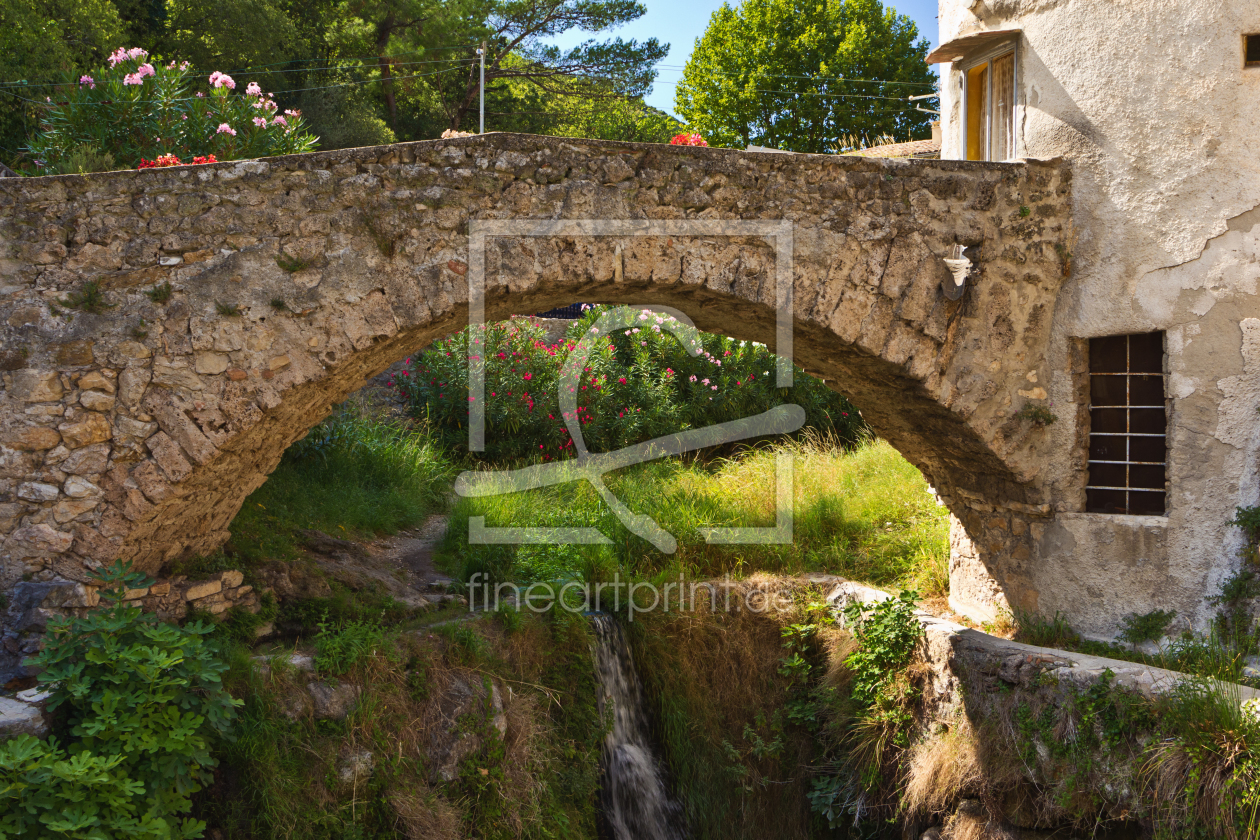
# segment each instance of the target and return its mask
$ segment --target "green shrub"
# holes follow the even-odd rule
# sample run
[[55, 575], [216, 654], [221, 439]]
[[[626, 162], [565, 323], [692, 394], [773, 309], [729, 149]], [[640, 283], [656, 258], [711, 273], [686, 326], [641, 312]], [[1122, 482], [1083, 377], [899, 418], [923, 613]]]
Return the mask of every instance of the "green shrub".
[[[609, 451], [664, 435], [752, 416], [783, 404], [796, 403], [806, 411], [806, 426], [834, 436], [841, 444], [852, 445], [868, 434], [855, 407], [819, 380], [796, 368], [792, 389], [775, 388], [776, 356], [764, 345], [693, 331], [668, 316], [642, 309], [635, 316], [636, 327], [617, 329], [598, 339], [576, 385], [577, 422], [590, 452]], [[582, 337], [591, 334], [604, 314], [628, 314], [633, 310], [594, 306], [570, 328], [568, 338], [549, 346], [541, 328], [524, 319], [486, 325], [484, 344], [474, 346], [485, 361], [486, 453], [489, 459], [529, 458], [544, 461], [574, 457], [574, 446], [557, 399], [563, 371]], [[468, 375], [470, 331], [466, 329], [408, 361], [408, 368], [392, 382], [417, 417], [426, 418], [448, 446], [466, 448], [469, 410]], [[692, 357], [683, 344], [700, 352]]]
[[41, 124], [29, 148], [40, 174], [104, 165], [106, 158], [128, 168], [172, 154], [187, 159], [212, 155], [220, 161], [311, 151], [317, 139], [307, 133], [298, 112], [277, 113], [278, 105], [254, 83], [235, 93], [236, 81], [218, 72], [195, 84], [188, 63], [150, 63], [145, 50], [119, 50], [110, 57], [110, 64], [79, 77], [69, 76], [42, 114]]
[[372, 656], [382, 655], [393, 661], [397, 661], [399, 655], [394, 642], [396, 634], [378, 624], [363, 622], [352, 622], [336, 629], [321, 621], [319, 625], [319, 632], [315, 639], [315, 668], [320, 673], [337, 675], [344, 674], [360, 662]]
[[854, 601], [844, 608], [845, 621], [859, 644], [859, 648], [848, 656], [845, 663], [853, 672], [853, 698], [864, 706], [870, 706], [874, 704], [881, 689], [905, 669], [923, 632], [922, 626], [915, 615], [917, 593], [906, 589], [897, 597], [869, 604]]
[[[42, 670], [40, 681], [50, 692], [49, 709], [56, 713], [57, 729], [68, 736], [65, 752], [87, 772], [92, 759], [120, 759], [107, 768], [127, 780], [139, 814], [170, 823], [168, 837], [199, 837], [203, 826], [195, 821], [175, 822], [175, 817], [190, 810], [190, 796], [213, 778], [209, 770], [217, 765], [210, 748], [215, 737], [228, 734], [239, 704], [222, 687], [221, 675], [226, 668], [206, 638], [214, 627], [198, 623], [182, 627], [159, 622], [155, 616], [121, 601], [125, 591], [153, 583], [118, 562], [100, 572], [102, 606], [83, 617], [52, 623], [44, 650], [31, 661]], [[44, 813], [35, 792], [24, 806], [28, 812]], [[101, 774], [91, 777], [106, 782]]]
[[146, 809], [143, 785], [131, 778], [120, 766], [126, 757], [122, 754], [98, 755], [83, 751], [69, 757], [54, 737], [43, 742], [26, 734], [0, 745], [0, 837], [27, 840], [130, 838], [150, 838], [154, 840], [199, 835], [200, 831], [188, 826], [171, 828], [158, 812]]
[[1117, 636], [1123, 641], [1135, 646], [1144, 642], [1155, 641], [1162, 637], [1170, 624], [1177, 615], [1176, 611], [1166, 611], [1158, 609], [1141, 615], [1131, 614], [1122, 619], [1123, 628]]

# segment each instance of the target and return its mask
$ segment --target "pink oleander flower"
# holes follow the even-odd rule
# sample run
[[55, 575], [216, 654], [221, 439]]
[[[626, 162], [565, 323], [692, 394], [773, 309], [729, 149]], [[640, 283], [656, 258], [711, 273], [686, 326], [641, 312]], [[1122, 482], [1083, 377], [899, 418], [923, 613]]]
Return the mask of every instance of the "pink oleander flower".
[[150, 63], [146, 63], [139, 66], [136, 74], [142, 78], [146, 76], [154, 76], [156, 75], [154, 67]]
[[266, 119], [261, 117], [256, 117], [252, 119], [253, 124], [259, 127], [264, 127], [268, 124]]
[[181, 71], [186, 70], [190, 67], [190, 62], [186, 61], [180, 62], [179, 68]]
[[217, 134], [221, 134], [225, 133], [236, 137], [237, 132], [226, 122], [219, 125], [216, 131]]
[[261, 96], [261, 87], [255, 82], [250, 82], [246, 89], [246, 94], [252, 96]]
[[278, 109], [278, 104], [273, 100], [269, 99], [264, 102], [265, 109], [269, 111], [274, 111]]
[[125, 85], [143, 85], [143, 77], [137, 73], [134, 74], [128, 74], [124, 76], [123, 83]]
[[140, 58], [146, 58], [149, 54], [144, 50], [138, 47], [130, 49], [127, 53], [127, 58], [134, 60]]
[[128, 60], [127, 50], [123, 48], [118, 48], [115, 52], [110, 55], [108, 60], [111, 68], [124, 61]]
[[175, 61], [171, 61], [167, 66], [168, 71], [169, 70], [174, 70], [176, 67], [176, 63]]
[[209, 76], [209, 82], [212, 87], [217, 89], [225, 87], [230, 90], [235, 90], [235, 82], [229, 75], [216, 71]]
[[272, 121], [271, 125], [278, 125], [287, 126], [287, 122], [284, 116], [276, 115]]
[[205, 95], [204, 92], [199, 91], [197, 92], [196, 93], [196, 97], [199, 98], [204, 98]]
[[301, 110], [287, 109], [284, 111], [284, 115], [296, 118], [301, 116]]
[[79, 82], [81, 86], [86, 84], [92, 89], [96, 88], [94, 80], [90, 75], [84, 75], [80, 77]]

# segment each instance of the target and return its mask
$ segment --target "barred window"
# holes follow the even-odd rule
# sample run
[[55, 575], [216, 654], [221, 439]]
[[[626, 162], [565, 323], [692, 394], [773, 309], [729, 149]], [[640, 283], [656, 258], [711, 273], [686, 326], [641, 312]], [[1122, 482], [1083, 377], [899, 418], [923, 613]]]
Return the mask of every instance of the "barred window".
[[1090, 424], [1087, 499], [1087, 511], [1139, 515], [1164, 515], [1166, 511], [1167, 479], [1167, 420], [1164, 369], [1164, 332], [1090, 339], [1089, 353], [1090, 385]]

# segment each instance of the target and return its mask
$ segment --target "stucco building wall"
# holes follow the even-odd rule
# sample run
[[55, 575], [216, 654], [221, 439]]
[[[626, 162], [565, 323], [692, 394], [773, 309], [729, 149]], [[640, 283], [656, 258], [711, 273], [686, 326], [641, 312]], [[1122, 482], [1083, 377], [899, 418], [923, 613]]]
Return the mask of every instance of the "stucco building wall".
[[[941, 0], [941, 44], [976, 32], [1018, 29], [1016, 139], [1020, 158], [1069, 158], [1074, 169], [1072, 272], [1058, 299], [1046, 369], [1037, 373], [1055, 415], [1038, 480], [1054, 500], [1056, 520], [1036, 533], [1031, 585], [1041, 614], [1062, 612], [1089, 635], [1111, 636], [1123, 615], [1169, 608], [1201, 628], [1215, 610], [1207, 600], [1241, 564], [1242, 533], [1228, 524], [1238, 506], [1260, 502], [1257, 465], [1260, 431], [1260, 68], [1244, 68], [1243, 35], [1260, 32], [1260, 5], [1251, 0]], [[1168, 509], [1163, 518], [1084, 513], [1088, 412], [1081, 410], [1081, 339], [1165, 330], [1169, 424]], [[942, 66], [943, 159], [963, 158], [961, 60]]]

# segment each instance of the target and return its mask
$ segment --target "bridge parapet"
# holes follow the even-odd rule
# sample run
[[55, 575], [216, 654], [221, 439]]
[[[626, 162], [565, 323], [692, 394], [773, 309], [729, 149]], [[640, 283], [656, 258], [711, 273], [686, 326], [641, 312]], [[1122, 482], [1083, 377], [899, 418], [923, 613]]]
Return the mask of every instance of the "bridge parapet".
[[[178, 169], [0, 180], [0, 586], [25, 576], [83, 581], [89, 568], [122, 556], [151, 572], [179, 554], [208, 552], [221, 545], [245, 496], [262, 483], [291, 443], [370, 377], [411, 351], [467, 323], [468, 221], [515, 219], [791, 220], [796, 362], [854, 398], [874, 428], [922, 469], [960, 519], [960, 559], [970, 552], [997, 577], [995, 598], [1021, 599], [1021, 569], [1029, 560], [1026, 521], [1050, 514], [1039, 482], [1041, 430], [1014, 415], [1038, 391], [1028, 376], [1042, 364], [1058, 290], [1068, 270], [1070, 172], [1063, 162], [988, 164], [772, 154], [498, 134]], [[487, 316], [493, 319], [581, 300], [675, 305], [703, 328], [774, 344], [774, 243], [759, 236], [497, 237], [486, 246]], [[956, 245], [967, 246], [977, 270], [962, 301], [949, 301], [941, 291], [950, 276], [941, 260]]]

